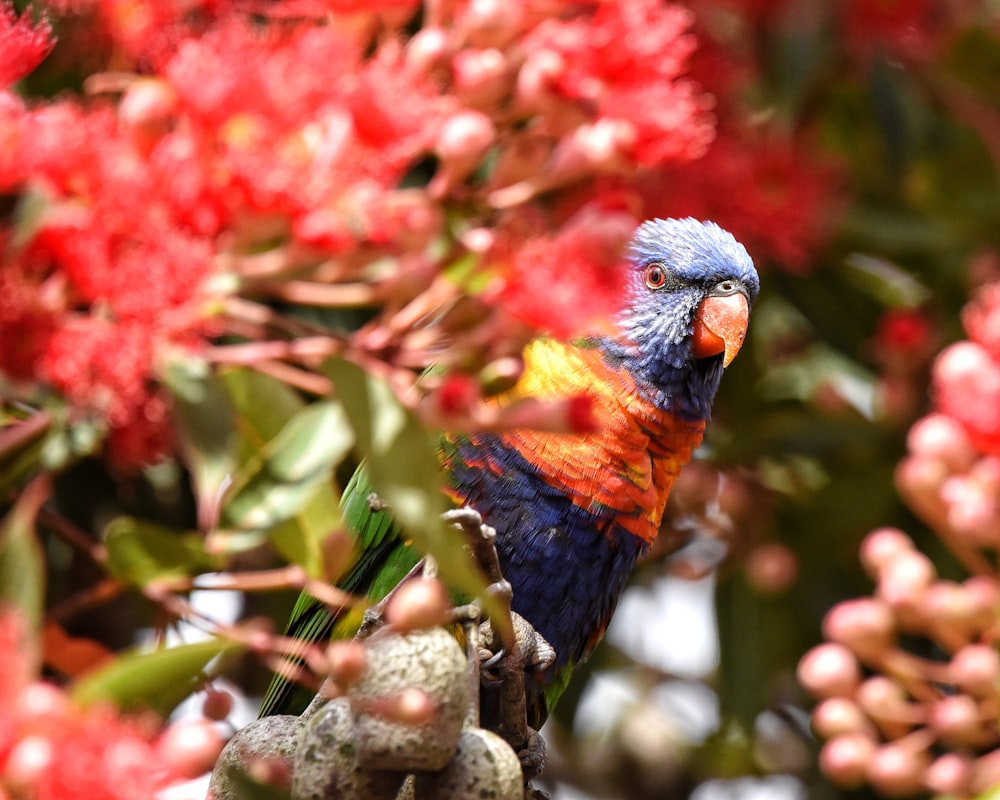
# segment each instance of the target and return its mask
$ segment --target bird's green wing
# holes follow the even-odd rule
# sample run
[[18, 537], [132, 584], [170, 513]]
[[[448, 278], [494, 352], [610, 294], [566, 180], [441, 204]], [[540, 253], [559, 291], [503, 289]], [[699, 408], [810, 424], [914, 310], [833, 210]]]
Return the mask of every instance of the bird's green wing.
[[[413, 567], [420, 556], [404, 541], [397, 525], [388, 510], [372, 502], [373, 489], [363, 463], [355, 472], [345, 488], [341, 501], [341, 517], [355, 536], [356, 560], [338, 585], [347, 592], [376, 600], [387, 594]], [[332, 609], [304, 591], [298, 598], [284, 634], [301, 642], [301, 653], [311, 644], [327, 640], [335, 634], [345, 637], [352, 636], [360, 622], [359, 615], [348, 613], [349, 609]], [[282, 676], [275, 674], [262, 701], [258, 717], [280, 714], [300, 714], [310, 702], [310, 694], [305, 688]]]

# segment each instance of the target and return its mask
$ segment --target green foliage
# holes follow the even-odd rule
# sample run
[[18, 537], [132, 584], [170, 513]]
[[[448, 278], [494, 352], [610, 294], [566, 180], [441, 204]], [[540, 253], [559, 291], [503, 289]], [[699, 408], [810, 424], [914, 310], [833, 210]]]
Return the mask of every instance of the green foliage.
[[44, 583], [44, 557], [36, 537], [35, 524], [39, 509], [49, 493], [49, 488], [45, 480], [35, 479], [20, 495], [11, 509], [0, 521], [0, 607], [10, 605], [18, 609], [32, 630], [39, 631], [44, 611], [45, 588]]
[[370, 479], [377, 492], [388, 504], [392, 513], [419, 550], [434, 557], [444, 578], [453, 586], [475, 597], [486, 584], [463, 547], [459, 533], [443, 523], [439, 516], [445, 509], [445, 500], [441, 490], [440, 467], [426, 430], [401, 404], [393, 391], [385, 381], [344, 360], [335, 359], [327, 362], [323, 370], [332, 378], [356, 433], [358, 448], [365, 458]]
[[193, 575], [219, 566], [219, 561], [206, 552], [202, 537], [195, 533], [179, 531], [152, 523], [129, 517], [119, 517], [112, 521], [104, 531], [104, 542], [107, 549], [107, 569], [112, 576], [124, 582], [141, 587], [160, 580]]
[[205, 669], [213, 659], [234, 653], [239, 646], [222, 639], [212, 639], [207, 641], [161, 648], [148, 652], [141, 650], [123, 654], [110, 664], [80, 678], [70, 688], [71, 697], [83, 705], [105, 702], [127, 709], [148, 708], [165, 717], [183, 700], [203, 682]]

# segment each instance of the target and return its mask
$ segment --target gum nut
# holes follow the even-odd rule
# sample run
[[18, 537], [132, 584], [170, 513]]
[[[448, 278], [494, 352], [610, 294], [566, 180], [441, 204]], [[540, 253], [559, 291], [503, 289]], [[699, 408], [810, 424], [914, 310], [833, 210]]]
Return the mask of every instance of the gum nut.
[[454, 756], [444, 769], [437, 772], [417, 773], [415, 777], [414, 790], [414, 800], [522, 800], [524, 796], [524, 784], [521, 766], [517, 756], [507, 742], [492, 732], [477, 728], [466, 728], [462, 733]]
[[214, 800], [238, 800], [246, 794], [240, 774], [255, 773], [255, 765], [263, 765], [269, 762], [275, 767], [273, 774], [287, 774], [291, 768], [294, 754], [304, 723], [298, 716], [281, 715], [257, 719], [237, 732], [225, 746], [217, 760], [210, 779], [208, 797]]
[[292, 800], [394, 800], [406, 776], [402, 773], [387, 771], [368, 771], [360, 768], [349, 701], [342, 697], [330, 701], [308, 720], [302, 733], [299, 745], [295, 752], [291, 793]]
[[[469, 689], [466, 658], [457, 641], [442, 628], [430, 628], [399, 635], [385, 629], [366, 640], [368, 668], [360, 680], [349, 688], [348, 696], [353, 714], [359, 761], [366, 769], [419, 770], [441, 770], [449, 760], [456, 747], [469, 704]], [[421, 719], [405, 719], [407, 715], [397, 713], [399, 704], [396, 700], [414, 693], [414, 689], [422, 692], [433, 711]]]

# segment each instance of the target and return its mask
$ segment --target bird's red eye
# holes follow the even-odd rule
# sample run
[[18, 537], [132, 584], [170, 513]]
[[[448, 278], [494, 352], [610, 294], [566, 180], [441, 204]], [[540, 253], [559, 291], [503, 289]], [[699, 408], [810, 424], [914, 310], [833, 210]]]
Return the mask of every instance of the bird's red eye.
[[647, 287], [654, 290], [662, 288], [666, 283], [666, 274], [662, 265], [655, 263], [650, 265], [646, 268], [645, 279]]

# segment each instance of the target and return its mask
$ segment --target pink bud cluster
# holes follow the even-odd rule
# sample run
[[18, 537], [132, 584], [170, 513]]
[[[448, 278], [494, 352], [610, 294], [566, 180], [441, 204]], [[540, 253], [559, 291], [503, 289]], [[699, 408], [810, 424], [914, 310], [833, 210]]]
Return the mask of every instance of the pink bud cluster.
[[[915, 548], [907, 534], [887, 527], [873, 532], [862, 542], [861, 563], [876, 582], [875, 595], [842, 602], [828, 612], [822, 628], [827, 642], [810, 650], [799, 663], [798, 676], [803, 686], [820, 700], [813, 713], [813, 729], [826, 741], [820, 755], [820, 767], [835, 783], [852, 788], [868, 782], [884, 796], [899, 797], [922, 793], [966, 797], [982, 792], [1000, 780], [997, 694], [1000, 689], [1000, 658], [996, 645], [1000, 630], [995, 617], [1000, 604], [1000, 584], [995, 576], [977, 575], [960, 582], [941, 578], [929, 558]], [[923, 652], [941, 652], [944, 658], [930, 657]], [[915, 649], [913, 642], [928, 643]]]
[[201, 775], [212, 767], [225, 741], [209, 719], [193, 719], [176, 722], [162, 729], [155, 718], [144, 716], [128, 718], [103, 705], [83, 709], [55, 685], [32, 678], [24, 656], [23, 627], [18, 616], [9, 612], [0, 614], [0, 664], [5, 678], [0, 684], [0, 798], [32, 798], [36, 800], [127, 800], [151, 798], [168, 785]]
[[1000, 541], [1000, 283], [980, 287], [962, 314], [968, 338], [944, 349], [933, 363], [932, 386], [936, 410], [914, 423], [907, 438], [908, 453], [897, 468], [896, 479], [901, 494], [971, 573], [960, 582], [941, 577], [932, 561], [901, 530], [886, 528], [871, 532], [862, 543], [860, 561], [877, 586], [872, 596], [841, 602], [827, 613], [822, 630], [827, 642], [809, 651], [799, 664], [799, 681], [821, 701], [813, 713], [813, 729], [825, 740], [819, 765], [832, 780], [847, 787], [868, 783], [885, 796], [907, 796], [922, 793], [953, 797], [972, 797], [1000, 783], [1000, 570], [996, 567]]
[[971, 569], [978, 570], [983, 566], [980, 550], [997, 552], [1000, 547], [1000, 365], [1000, 284], [987, 284], [978, 290], [962, 314], [968, 338], [946, 347], [933, 364], [932, 389], [936, 410], [913, 425], [907, 438], [908, 454], [897, 468], [896, 481], [900, 492], [915, 511], [946, 540]]

